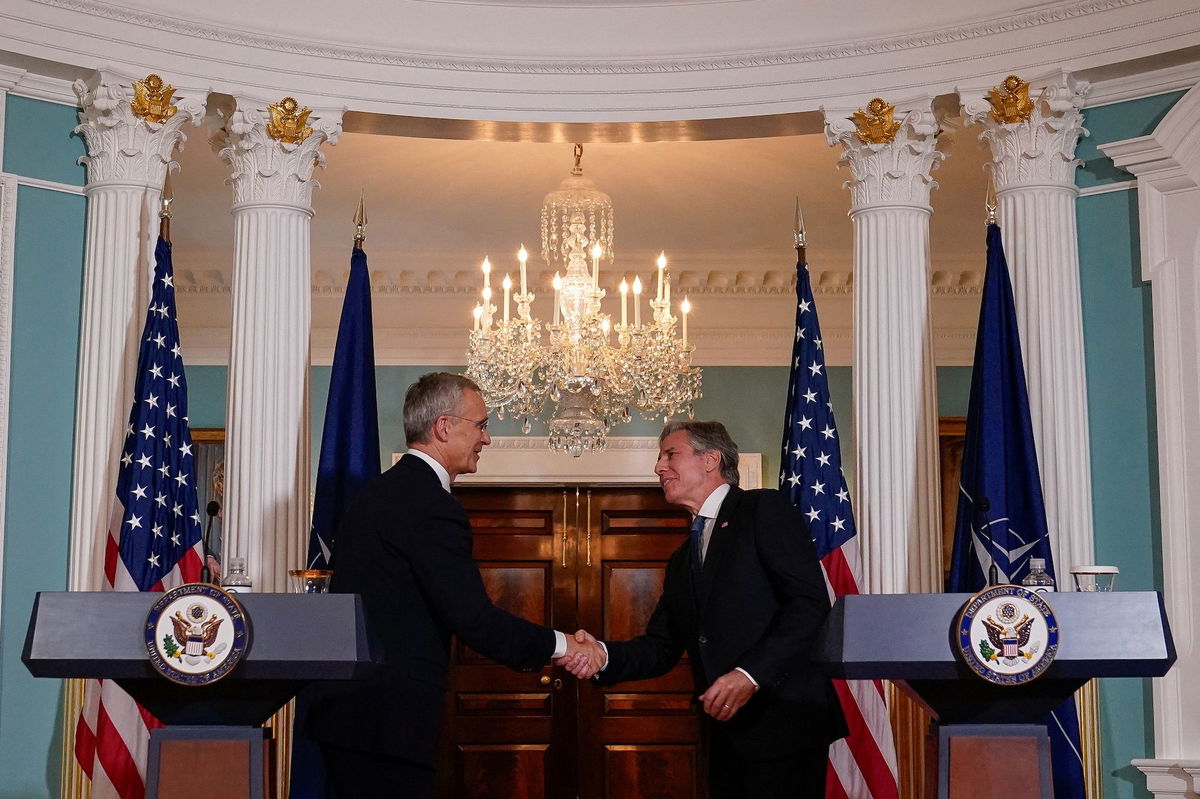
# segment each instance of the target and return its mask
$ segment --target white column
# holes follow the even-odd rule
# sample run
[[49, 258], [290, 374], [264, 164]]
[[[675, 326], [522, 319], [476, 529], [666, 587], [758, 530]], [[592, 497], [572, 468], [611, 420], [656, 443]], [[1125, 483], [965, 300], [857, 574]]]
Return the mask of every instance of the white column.
[[158, 205], [167, 169], [179, 169], [170, 156], [186, 141], [182, 126], [201, 123], [208, 90], [177, 89], [174, 98], [175, 114], [163, 123], [144, 119], [132, 112], [133, 80], [104, 70], [73, 86], [83, 108], [77, 130], [85, 139], [88, 154], [81, 159], [87, 166], [87, 215], [74, 444], [69, 587], [74, 590], [97, 590], [103, 583], [103, 563], [109, 513], [115, 499], [115, 478], [132, 395], [132, 375], [149, 292]]
[[1005, 252], [1010, 269], [1027, 381], [1032, 425], [1056, 570], [1061, 584], [1071, 566], [1094, 562], [1089, 430], [1084, 360], [1076, 212], [1075, 149], [1083, 130], [1081, 109], [1088, 84], [1074, 80], [1069, 74], [1059, 74], [1043, 89], [1035, 83], [1030, 93], [1038, 92], [1030, 118], [1025, 122], [997, 123], [982, 90], [958, 89], [966, 121], [984, 126], [980, 138], [989, 143]]
[[1200, 711], [1198, 635], [1200, 628], [1200, 550], [1196, 543], [1196, 529], [1200, 514], [1200, 313], [1200, 135], [1200, 86], [1194, 87], [1176, 103], [1151, 135], [1100, 146], [1118, 167], [1137, 175], [1142, 278], [1152, 285], [1155, 386], [1164, 601], [1177, 648], [1178, 660], [1167, 676], [1153, 681], [1155, 758], [1132, 763], [1147, 775], [1148, 788], [1159, 798], [1200, 796]]
[[234, 194], [235, 256], [232, 292], [232, 335], [227, 404], [224, 552], [230, 557], [244, 557], [256, 591], [286, 591], [287, 569], [303, 566], [310, 520], [309, 474], [310, 227], [314, 167], [325, 164], [320, 148], [325, 141], [335, 144], [341, 132], [341, 111], [331, 112], [307, 120], [312, 132], [300, 142], [279, 141], [269, 133], [271, 117], [264, 103], [238, 97], [237, 106], [216, 141], [220, 157], [231, 166]]
[[925, 592], [941, 590], [941, 524], [937, 438], [936, 372], [933, 357], [930, 309], [929, 194], [936, 183], [929, 175], [944, 156], [936, 148], [937, 125], [929, 98], [923, 98], [904, 113], [894, 139], [885, 143], [864, 143], [846, 114], [825, 110], [827, 141], [845, 148], [839, 164], [849, 166], [854, 230], [854, 416], [856, 451], [856, 516], [870, 592], [882, 593]]

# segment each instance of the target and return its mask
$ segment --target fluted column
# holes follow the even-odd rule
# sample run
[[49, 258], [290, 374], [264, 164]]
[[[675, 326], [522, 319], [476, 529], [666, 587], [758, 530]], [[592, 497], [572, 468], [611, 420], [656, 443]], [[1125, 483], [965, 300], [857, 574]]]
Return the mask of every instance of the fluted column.
[[221, 158], [231, 166], [234, 193], [235, 249], [232, 294], [232, 335], [227, 404], [224, 552], [230, 557], [245, 557], [256, 591], [286, 590], [287, 569], [300, 567], [304, 561], [309, 523], [309, 436], [310, 228], [314, 168], [325, 163], [320, 148], [325, 141], [335, 144], [341, 132], [341, 111], [306, 120], [304, 112], [290, 97], [271, 110], [253, 100], [237, 98], [237, 106], [215, 141]]
[[160, 193], [168, 169], [179, 169], [170, 156], [186, 141], [182, 126], [201, 122], [208, 90], [177, 89], [172, 100], [173, 113], [151, 103], [138, 105], [149, 116], [135, 114], [133, 80], [103, 70], [73, 86], [83, 108], [77, 130], [86, 141], [87, 213], [82, 311], [77, 381], [72, 494], [70, 588], [91, 591], [101, 587], [109, 511], [114, 503], [117, 465], [130, 406], [132, 376], [149, 290]]
[[1076, 209], [1075, 148], [1083, 133], [1081, 110], [1088, 85], [1062, 73], [1043, 89], [1035, 88], [1023, 121], [1004, 122], [980, 91], [959, 90], [966, 122], [983, 126], [980, 138], [989, 144], [1006, 257], [1011, 273], [1029, 395], [1031, 416], [1055, 565], [1061, 585], [1070, 566], [1094, 562], [1089, 430], [1084, 358]]
[[873, 101], [870, 110], [876, 121], [874, 133], [826, 109], [827, 142], [845, 148], [839, 164], [849, 166], [854, 230], [854, 341], [853, 384], [856, 452], [856, 522], [862, 539], [869, 591], [883, 593], [940, 591], [941, 575], [940, 513], [936, 389], [930, 310], [929, 193], [936, 184], [929, 175], [944, 156], [936, 150], [937, 124], [928, 98], [916, 104], [894, 124], [881, 101]]

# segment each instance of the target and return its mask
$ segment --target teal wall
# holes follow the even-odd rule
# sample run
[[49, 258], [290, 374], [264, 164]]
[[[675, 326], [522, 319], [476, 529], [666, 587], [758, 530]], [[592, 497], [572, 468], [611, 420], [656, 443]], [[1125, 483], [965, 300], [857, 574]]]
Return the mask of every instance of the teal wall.
[[[1120, 566], [1119, 588], [1131, 590], [1161, 590], [1161, 532], [1159, 516], [1151, 297], [1151, 287], [1142, 283], [1136, 190], [1129, 189], [1081, 197], [1077, 204], [1081, 273], [1081, 286], [1090, 432], [1096, 562]], [[1143, 774], [1128, 764], [1132, 758], [1153, 757], [1153, 712], [1150, 680], [1101, 680], [1102, 760], [1105, 799], [1150, 798]], [[1077, 185], [1088, 188], [1132, 179], [1099, 151], [1098, 145], [1150, 134], [1183, 92], [1172, 93], [1086, 110], [1084, 124], [1090, 133], [1077, 150], [1085, 165], [1078, 171]]]
[[[23, 186], [17, 192], [11, 352], [11, 380], [3, 564], [3, 614], [0, 618], [0, 799], [36, 799], [58, 795], [60, 752], [60, 681], [33, 679], [19, 660], [35, 591], [65, 589], [67, 580], [74, 404], [86, 202], [82, 196]], [[74, 126], [75, 110], [39, 101], [11, 97], [7, 99], [3, 171], [20, 175], [80, 185], [83, 170], [71, 166], [84, 149], [79, 141], [64, 134]]]

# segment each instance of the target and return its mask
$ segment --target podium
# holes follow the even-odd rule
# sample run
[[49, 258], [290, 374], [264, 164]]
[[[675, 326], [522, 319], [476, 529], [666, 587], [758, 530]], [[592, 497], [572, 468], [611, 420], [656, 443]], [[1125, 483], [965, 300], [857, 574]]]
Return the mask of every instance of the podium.
[[112, 679], [167, 726], [152, 731], [147, 776], [147, 799], [187, 799], [212, 796], [215, 784], [223, 798], [264, 799], [264, 723], [303, 687], [314, 681], [364, 678], [375, 668], [359, 596], [346, 594], [237, 594], [251, 627], [251, 643], [242, 661], [223, 679], [201, 687], [175, 684], [153, 670], [144, 645], [143, 625], [152, 605], [162, 594], [149, 592], [40, 592], [35, 599], [21, 660], [35, 677]]
[[[1040, 677], [1022, 685], [1004, 686], [986, 682], [961, 662], [952, 644], [958, 615], [971, 594], [848, 595], [838, 598], [818, 639], [814, 659], [826, 674], [843, 679], [889, 679], [930, 709], [939, 728], [939, 799], [955, 799], [958, 794], [986, 799], [978, 783], [993, 763], [985, 761], [998, 750], [1013, 754], [1007, 762], [1039, 769], [1037, 774], [1026, 773], [1027, 783], [1041, 788], [1021, 795], [1047, 795], [1048, 743], [1022, 749], [1017, 740], [1037, 734], [1033, 726], [1093, 677], [1157, 677], [1165, 674], [1177, 658], [1161, 596], [1156, 592], [1064, 593], [1044, 594], [1059, 624], [1059, 646], [1056, 657]], [[951, 773], [971, 774], [975, 779], [971, 794], [959, 794], [951, 783]], [[962, 773], [963, 761], [952, 763], [954, 751], [969, 760], [980, 758]], [[1013, 796], [1012, 773], [996, 795]]]

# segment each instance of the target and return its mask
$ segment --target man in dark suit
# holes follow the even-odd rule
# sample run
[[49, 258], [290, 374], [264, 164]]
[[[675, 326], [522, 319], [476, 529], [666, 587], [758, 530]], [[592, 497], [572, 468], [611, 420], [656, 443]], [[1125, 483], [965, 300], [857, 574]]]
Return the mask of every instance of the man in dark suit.
[[475, 472], [481, 451], [489, 442], [487, 409], [476, 385], [464, 376], [432, 372], [409, 388], [404, 403], [405, 436], [410, 450], [393, 467], [365, 487], [348, 510], [336, 537], [332, 591], [361, 594], [369, 627], [381, 644], [385, 664], [377, 676], [365, 681], [344, 684], [326, 691], [312, 711], [311, 736], [320, 742], [332, 782], [339, 798], [398, 797], [418, 799], [432, 794], [452, 634], [474, 650], [518, 671], [536, 672], [555, 657], [570, 656], [573, 663], [600, 662], [600, 648], [511, 615], [491, 603], [472, 555], [472, 537], [466, 512], [449, 491], [455, 476]]
[[[681, 421], [668, 423], [660, 437], [660, 454], [655, 470], [667, 500], [693, 513], [692, 536], [669, 558], [661, 597], [643, 635], [629, 641], [607, 641], [608, 661], [596, 677], [606, 683], [652, 678], [667, 673], [687, 650], [702, 708], [707, 747], [711, 799], [770, 799], [774, 797], [823, 799], [828, 745], [848, 733], [833, 686], [808, 660], [810, 650], [830, 607], [826, 585], [805, 520], [777, 491], [738, 489], [737, 448], [720, 422]], [[582, 658], [562, 661], [578, 677], [590, 672]]]

